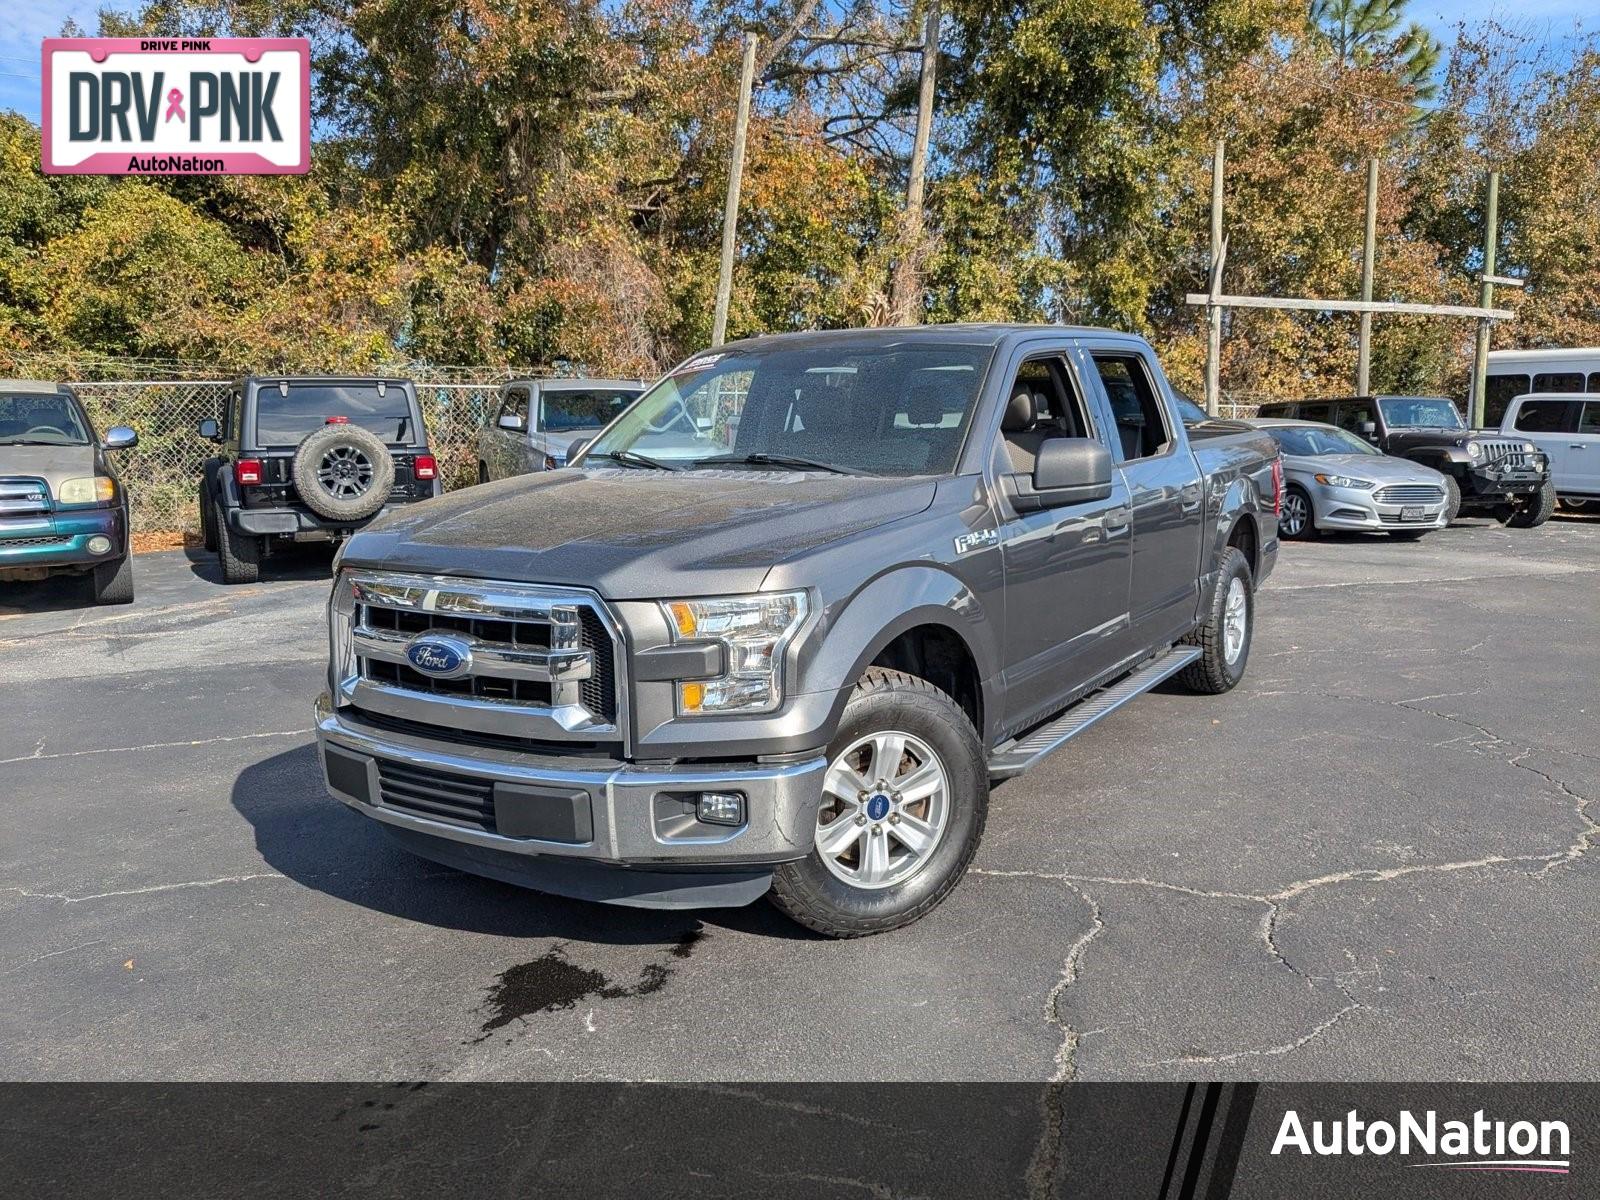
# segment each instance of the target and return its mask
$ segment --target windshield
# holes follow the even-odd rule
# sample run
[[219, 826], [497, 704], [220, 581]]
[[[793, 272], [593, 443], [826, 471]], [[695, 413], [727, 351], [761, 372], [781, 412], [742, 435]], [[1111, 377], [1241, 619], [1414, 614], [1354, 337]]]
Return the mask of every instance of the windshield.
[[1389, 397], [1380, 399], [1378, 403], [1386, 424], [1391, 428], [1465, 428], [1460, 415], [1451, 400], [1440, 398]]
[[941, 474], [953, 471], [992, 347], [919, 343], [868, 347], [786, 347], [700, 355], [654, 385], [584, 456], [588, 464], [609, 454], [633, 455], [671, 466], [750, 464], [885, 475]]
[[1266, 430], [1286, 455], [1307, 457], [1350, 454], [1377, 455], [1381, 452], [1368, 443], [1344, 430], [1333, 427], [1313, 426], [1288, 426], [1284, 427], [1270, 427]]
[[548, 432], [598, 429], [608, 423], [640, 394], [640, 389], [595, 389], [591, 390], [546, 390], [540, 395], [539, 428]]
[[256, 394], [256, 444], [260, 446], [293, 446], [327, 423], [330, 417], [346, 418], [348, 423], [370, 431], [388, 443], [401, 443], [418, 433], [411, 428], [410, 405], [404, 387], [389, 384], [381, 396], [375, 384], [289, 384], [285, 395], [274, 385], [263, 385]]
[[34, 444], [57, 445], [83, 445], [89, 442], [88, 432], [77, 405], [70, 396], [62, 393], [19, 392], [15, 393], [0, 393], [0, 445]]

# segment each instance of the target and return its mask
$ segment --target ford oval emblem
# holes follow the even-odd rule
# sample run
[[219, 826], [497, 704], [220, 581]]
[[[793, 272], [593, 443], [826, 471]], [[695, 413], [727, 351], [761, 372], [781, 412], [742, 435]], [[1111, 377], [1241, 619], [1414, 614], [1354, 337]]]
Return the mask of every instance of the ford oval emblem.
[[433, 634], [420, 634], [407, 644], [405, 653], [408, 661], [418, 672], [434, 678], [449, 679], [465, 675], [470, 670], [472, 656], [470, 644], [463, 639]]

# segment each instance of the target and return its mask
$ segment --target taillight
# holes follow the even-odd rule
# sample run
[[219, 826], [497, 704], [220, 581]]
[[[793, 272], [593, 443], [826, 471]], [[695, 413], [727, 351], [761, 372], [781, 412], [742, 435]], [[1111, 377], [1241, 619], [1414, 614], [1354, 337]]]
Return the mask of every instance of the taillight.
[[259, 485], [262, 481], [262, 465], [259, 460], [247, 459], [239, 459], [234, 466], [235, 479], [238, 485], [243, 486]]
[[347, 416], [330, 416], [325, 418], [325, 425], [346, 425], [350, 423], [350, 418]]
[[1284, 487], [1284, 479], [1281, 459], [1274, 459], [1272, 466], [1272, 473], [1274, 500], [1274, 514], [1281, 516]]
[[413, 471], [416, 479], [420, 481], [431, 481], [437, 477], [437, 465], [434, 456], [423, 454], [415, 457]]

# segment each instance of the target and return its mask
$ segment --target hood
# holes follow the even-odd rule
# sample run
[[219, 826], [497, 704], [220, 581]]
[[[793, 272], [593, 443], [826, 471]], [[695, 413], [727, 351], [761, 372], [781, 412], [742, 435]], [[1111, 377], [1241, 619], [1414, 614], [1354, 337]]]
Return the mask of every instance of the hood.
[[1323, 473], [1342, 474], [1371, 480], [1382, 485], [1402, 483], [1441, 484], [1443, 476], [1433, 469], [1405, 459], [1391, 456], [1351, 453], [1343, 454], [1308, 456], [1285, 456], [1286, 469], [1304, 472], [1308, 474]]
[[774, 562], [926, 510], [935, 495], [934, 481], [741, 470], [664, 472], [642, 470], [567, 468], [480, 485], [398, 510], [352, 537], [343, 556], [346, 565], [593, 588], [612, 600], [756, 592]]
[[0, 445], [0, 477], [27, 477], [44, 479], [49, 486], [52, 497], [58, 494], [60, 483], [65, 479], [96, 474], [96, 447], [92, 444], [54, 446], [18, 445]]

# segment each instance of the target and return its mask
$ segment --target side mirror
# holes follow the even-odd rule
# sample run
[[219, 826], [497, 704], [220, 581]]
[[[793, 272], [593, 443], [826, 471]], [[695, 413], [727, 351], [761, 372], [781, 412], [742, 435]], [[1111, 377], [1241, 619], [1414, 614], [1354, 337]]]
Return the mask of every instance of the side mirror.
[[201, 437], [214, 442], [220, 441], [220, 427], [216, 420], [207, 418], [198, 423], [198, 432]]
[[497, 422], [498, 428], [515, 431], [520, 431], [524, 429], [525, 425], [524, 419], [515, 413], [505, 413], [500, 416]]
[[1018, 510], [1030, 511], [1106, 499], [1112, 492], [1112, 463], [1109, 451], [1096, 440], [1083, 438], [1051, 437], [1040, 444], [1031, 477], [1013, 477], [1018, 483], [1012, 498]]
[[1370, 421], [1360, 423], [1360, 429], [1361, 433], [1369, 438], [1376, 437], [1376, 426], [1374, 422]]
[[138, 444], [138, 436], [136, 431], [130, 427], [118, 425], [108, 429], [102, 447], [107, 450], [120, 450], [132, 448]]

